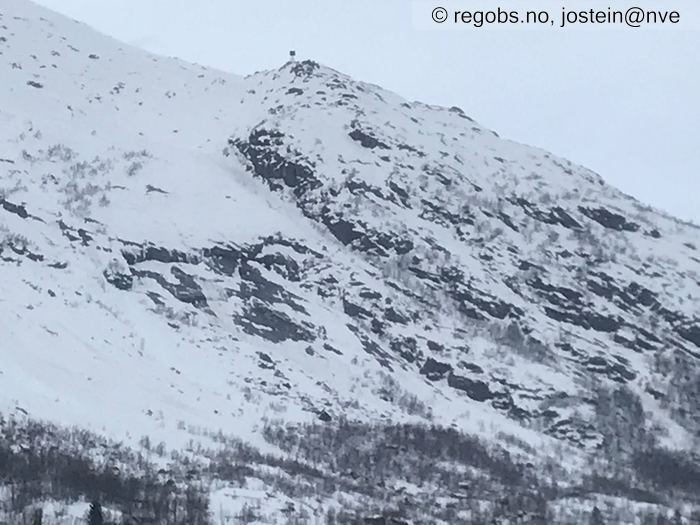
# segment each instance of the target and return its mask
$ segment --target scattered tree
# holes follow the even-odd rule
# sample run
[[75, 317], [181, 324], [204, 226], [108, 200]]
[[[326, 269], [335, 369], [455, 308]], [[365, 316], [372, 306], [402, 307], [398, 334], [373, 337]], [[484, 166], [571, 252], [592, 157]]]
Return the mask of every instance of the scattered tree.
[[96, 500], [91, 503], [88, 514], [88, 525], [104, 525], [104, 521], [101, 504]]
[[590, 525], [605, 525], [605, 521], [603, 517], [602, 513], [599, 508], [595, 505], [591, 514], [590, 521]]

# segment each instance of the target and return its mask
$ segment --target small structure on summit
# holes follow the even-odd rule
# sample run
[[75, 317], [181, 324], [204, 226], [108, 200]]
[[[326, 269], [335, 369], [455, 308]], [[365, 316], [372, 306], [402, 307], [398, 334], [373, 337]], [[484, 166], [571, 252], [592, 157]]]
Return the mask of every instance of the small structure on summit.
[[295, 62], [296, 60], [296, 51], [294, 50], [290, 50], [289, 54], [290, 60], [290, 62]]

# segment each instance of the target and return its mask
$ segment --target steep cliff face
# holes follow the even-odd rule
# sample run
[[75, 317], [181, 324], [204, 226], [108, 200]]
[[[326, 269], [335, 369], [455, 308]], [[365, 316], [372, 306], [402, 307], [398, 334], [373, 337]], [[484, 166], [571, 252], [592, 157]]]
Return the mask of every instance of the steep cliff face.
[[[389, 360], [422, 375], [437, 388], [485, 404], [526, 426], [582, 446], [597, 446], [602, 436], [595, 428], [597, 386], [628, 387], [647, 405], [664, 404], [670, 394], [660, 361], [700, 357], [697, 334], [698, 316], [697, 229], [654, 212], [605, 184], [596, 174], [545, 152], [503, 140], [474, 122], [459, 108], [444, 109], [406, 102], [374, 86], [363, 84], [312, 62], [303, 62], [249, 79], [257, 89], [248, 90], [243, 103], [270, 107], [266, 117], [230, 137], [228, 151], [247, 162], [248, 172], [260, 179], [350, 252], [358, 255], [380, 273], [392, 292], [360, 293], [367, 283], [358, 283], [342, 290], [344, 312], [382, 348], [389, 348]], [[698, 427], [673, 417], [678, 430], [697, 435]], [[688, 412], [698, 400], [692, 394], [683, 401]], [[665, 428], [668, 415], [652, 411]]]
[[0, 7], [0, 275], [0, 411], [83, 426], [115, 436], [147, 434], [178, 448], [192, 437], [186, 425], [237, 435], [264, 448], [280, 450], [260, 435], [268, 420], [332, 423], [342, 417], [361, 422], [429, 422], [452, 427], [513, 450], [514, 438], [533, 447], [516, 451], [533, 464], [547, 459], [548, 450], [566, 450], [567, 468], [577, 473], [604, 449], [630, 455], [651, 444], [685, 451], [697, 446], [700, 363], [700, 230], [643, 205], [607, 185], [598, 175], [549, 153], [500, 138], [458, 109], [416, 103], [308, 60], [243, 78], [137, 51], [24, 1], [10, 0]]

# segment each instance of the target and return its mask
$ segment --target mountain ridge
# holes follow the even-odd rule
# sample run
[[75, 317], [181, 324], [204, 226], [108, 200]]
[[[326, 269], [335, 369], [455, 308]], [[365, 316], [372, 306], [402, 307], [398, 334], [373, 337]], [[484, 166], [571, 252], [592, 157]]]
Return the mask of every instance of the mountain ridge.
[[604, 183], [601, 176], [542, 150], [504, 140], [457, 109], [416, 103], [311, 61], [289, 62], [278, 69], [239, 77], [130, 49], [25, 1], [12, 0], [0, 10], [0, 53], [9, 80], [0, 88], [0, 266], [0, 317], [3, 321], [0, 413], [84, 427], [132, 442], [145, 435], [177, 449], [188, 445], [193, 427], [234, 435], [272, 454], [285, 448], [261, 437], [273, 420], [300, 425], [344, 421], [437, 424], [488, 440], [531, 464], [547, 464], [547, 450], [563, 450], [572, 481], [584, 475], [591, 461], [623, 461], [659, 446], [678, 451], [696, 451], [700, 427], [697, 415], [700, 348], [698, 229], [650, 209]]

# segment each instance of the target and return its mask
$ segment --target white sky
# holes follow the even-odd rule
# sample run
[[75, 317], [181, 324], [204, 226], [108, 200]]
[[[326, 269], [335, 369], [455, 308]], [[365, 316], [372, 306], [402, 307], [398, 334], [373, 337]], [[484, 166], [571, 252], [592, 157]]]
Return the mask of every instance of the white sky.
[[[409, 0], [38, 0], [42, 4], [83, 21], [119, 39], [157, 53], [174, 56], [240, 74], [277, 67], [286, 61], [289, 49], [296, 49], [299, 58], [311, 58], [365, 81], [376, 83], [414, 100], [463, 108], [469, 115], [508, 138], [544, 148], [597, 171], [612, 184], [643, 201], [700, 224], [700, 31], [608, 30], [587, 31], [561, 30], [514, 31], [474, 30], [452, 31], [428, 31], [416, 29]], [[569, 0], [573, 7], [585, 7], [585, 0]]]

